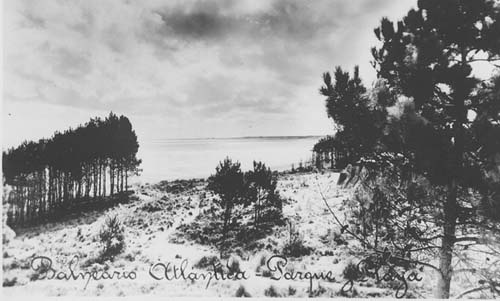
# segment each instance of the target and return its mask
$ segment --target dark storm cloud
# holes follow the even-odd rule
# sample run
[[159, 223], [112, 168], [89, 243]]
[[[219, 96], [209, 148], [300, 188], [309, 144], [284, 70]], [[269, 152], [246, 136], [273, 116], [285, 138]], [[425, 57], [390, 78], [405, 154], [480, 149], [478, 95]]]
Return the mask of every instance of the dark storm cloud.
[[205, 38], [209, 39], [222, 37], [229, 33], [236, 26], [240, 25], [234, 17], [229, 16], [225, 16], [220, 13], [219, 5], [214, 2], [197, 2], [191, 8], [183, 7], [176, 7], [167, 11], [158, 11], [166, 29], [165, 33], [177, 36], [196, 39]]
[[280, 0], [271, 2], [272, 4], [268, 10], [249, 12], [234, 10], [234, 2], [230, 1], [221, 2], [217, 1], [201, 1], [193, 2], [189, 5], [163, 8], [156, 11], [163, 22], [162, 27], [157, 31], [167, 37], [175, 37], [187, 40], [221, 40], [229, 37], [234, 38], [243, 37], [283, 39], [312, 39], [321, 32], [323, 28], [327, 27], [331, 30], [335, 23], [334, 19], [325, 12], [305, 1]]

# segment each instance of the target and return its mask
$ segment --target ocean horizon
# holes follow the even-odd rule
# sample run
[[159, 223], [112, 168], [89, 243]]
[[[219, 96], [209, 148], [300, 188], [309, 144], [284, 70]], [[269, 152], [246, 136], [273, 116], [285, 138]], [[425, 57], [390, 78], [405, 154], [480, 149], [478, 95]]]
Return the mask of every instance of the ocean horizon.
[[182, 138], [162, 138], [141, 141], [138, 156], [142, 160], [140, 176], [136, 177], [132, 182], [141, 183], [153, 183], [165, 180], [169, 181], [179, 179], [205, 178], [213, 174], [218, 163], [227, 157], [240, 162], [243, 171], [253, 168], [253, 161], [261, 161], [274, 170], [281, 171], [291, 169], [292, 165], [298, 166], [302, 162], [311, 161], [313, 145], [323, 136], [307, 135], [309, 136], [256, 136], [234, 137]]

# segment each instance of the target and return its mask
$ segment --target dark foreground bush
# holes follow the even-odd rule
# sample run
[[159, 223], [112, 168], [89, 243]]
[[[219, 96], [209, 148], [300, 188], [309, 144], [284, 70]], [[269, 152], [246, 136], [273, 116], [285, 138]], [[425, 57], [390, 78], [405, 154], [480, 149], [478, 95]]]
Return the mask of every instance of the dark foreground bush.
[[240, 285], [235, 294], [235, 297], [250, 297], [252, 296], [248, 293], [243, 285]]
[[17, 277], [12, 277], [14, 278], [4, 278], [3, 283], [3, 287], [11, 287], [16, 285], [17, 283]]
[[276, 289], [272, 284], [269, 288], [265, 289], [264, 294], [265, 296], [270, 297], [281, 297], [281, 296], [277, 291]]
[[359, 279], [362, 275], [358, 268], [358, 266], [352, 262], [349, 262], [346, 266], [343, 271], [343, 275], [344, 279], [353, 281]]

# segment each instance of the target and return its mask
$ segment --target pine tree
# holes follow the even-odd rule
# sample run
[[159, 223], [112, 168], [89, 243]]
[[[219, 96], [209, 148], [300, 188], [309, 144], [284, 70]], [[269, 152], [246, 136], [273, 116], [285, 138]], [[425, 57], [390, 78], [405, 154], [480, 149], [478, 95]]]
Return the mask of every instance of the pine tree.
[[[470, 188], [481, 192], [485, 199], [491, 190], [484, 176], [487, 162], [491, 162], [491, 156], [500, 151], [497, 144], [493, 145], [490, 140], [499, 141], [498, 123], [499, 119], [498, 96], [484, 97], [485, 92], [494, 89], [491, 79], [481, 79], [474, 76], [473, 67], [478, 62], [486, 62], [494, 64], [500, 59], [500, 7], [498, 2], [483, 0], [419, 0], [418, 9], [409, 11], [406, 17], [395, 25], [387, 19], [382, 20], [380, 27], [375, 29], [376, 36], [382, 43], [382, 47], [372, 49], [379, 77], [384, 79], [395, 94], [407, 96], [411, 100], [405, 108], [408, 128], [402, 132], [404, 138], [397, 143], [386, 144], [391, 151], [399, 152], [404, 149], [412, 163], [413, 170], [425, 176], [432, 184], [446, 187], [446, 198], [442, 204], [442, 235], [439, 259], [440, 278], [436, 291], [436, 298], [449, 298], [454, 244], [458, 241], [465, 241], [468, 237], [457, 238], [457, 225], [465, 219], [471, 225], [475, 221], [468, 221], [478, 212], [470, 209], [478, 207], [469, 201], [467, 205], [458, 199], [462, 192]], [[482, 137], [481, 131], [473, 130], [486, 127], [489, 140]], [[475, 114], [477, 118], [467, 118]]]

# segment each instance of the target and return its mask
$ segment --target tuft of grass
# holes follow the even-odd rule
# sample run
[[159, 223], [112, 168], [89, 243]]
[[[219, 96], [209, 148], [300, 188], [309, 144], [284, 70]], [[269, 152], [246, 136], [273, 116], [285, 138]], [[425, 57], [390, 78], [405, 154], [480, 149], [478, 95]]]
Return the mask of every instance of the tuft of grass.
[[252, 296], [248, 293], [243, 285], [240, 285], [235, 294], [235, 297], [250, 297]]
[[289, 286], [288, 289], [288, 295], [290, 296], [294, 296], [296, 294], [297, 290], [297, 289], [291, 286]]
[[326, 293], [327, 292], [326, 288], [318, 284], [318, 288], [309, 293], [309, 297], [319, 297]]
[[21, 264], [16, 260], [12, 260], [12, 261], [9, 266], [10, 269], [13, 269], [22, 268]]
[[11, 287], [16, 285], [17, 283], [17, 277], [12, 277], [14, 278], [4, 278], [3, 283], [3, 287]]
[[136, 250], [132, 252], [128, 252], [124, 257], [124, 259], [129, 261], [131, 262], [135, 261], [137, 257], [141, 254], [141, 252], [140, 250]]
[[285, 256], [292, 257], [300, 257], [310, 255], [312, 251], [312, 248], [305, 246], [303, 240], [299, 238], [297, 238], [289, 242], [287, 242], [283, 248], [283, 253]]
[[267, 297], [281, 297], [281, 296], [277, 291], [276, 289], [272, 284], [269, 288], [265, 289], [264, 294]]
[[216, 256], [203, 256], [195, 265], [194, 263], [194, 267], [200, 269], [204, 269], [210, 267], [212, 267], [220, 262], [219, 258]]
[[270, 278], [272, 276], [272, 272], [270, 270], [266, 269], [265, 268], [262, 272], [262, 277], [265, 277]]

